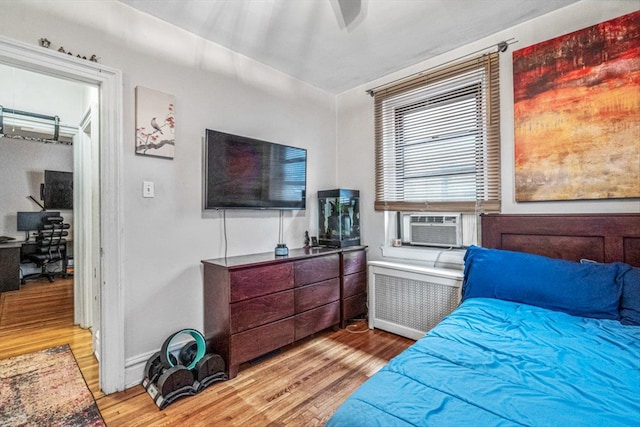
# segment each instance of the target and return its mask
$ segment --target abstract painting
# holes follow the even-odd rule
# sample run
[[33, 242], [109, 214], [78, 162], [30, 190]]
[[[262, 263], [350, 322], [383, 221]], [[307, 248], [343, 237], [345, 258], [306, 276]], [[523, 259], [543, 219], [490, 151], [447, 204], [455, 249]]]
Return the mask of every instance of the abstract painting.
[[161, 157], [173, 159], [175, 150], [174, 96], [158, 91], [138, 86], [135, 90], [136, 100], [136, 154]]
[[515, 51], [513, 55], [515, 152], [515, 179], [516, 201], [575, 200], [628, 198], [640, 197], [640, 15], [639, 11]]

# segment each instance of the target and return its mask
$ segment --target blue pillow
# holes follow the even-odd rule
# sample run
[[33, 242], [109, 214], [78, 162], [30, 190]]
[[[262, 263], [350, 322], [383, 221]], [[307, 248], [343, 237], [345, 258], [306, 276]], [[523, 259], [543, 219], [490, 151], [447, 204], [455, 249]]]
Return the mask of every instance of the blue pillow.
[[623, 283], [622, 294], [620, 304], [620, 320], [622, 324], [640, 326], [640, 268], [632, 267], [623, 277]]
[[578, 316], [605, 319], [620, 319], [619, 309], [623, 277], [630, 267], [624, 263], [601, 264], [585, 264], [525, 253], [484, 248], [472, 246], [466, 251], [462, 299], [477, 297], [494, 298], [533, 305]]
[[[640, 326], [640, 268], [632, 267], [622, 276], [623, 283], [619, 309], [620, 315], [620, 323], [627, 325], [633, 325]], [[582, 259], [580, 263], [598, 263], [595, 261]]]

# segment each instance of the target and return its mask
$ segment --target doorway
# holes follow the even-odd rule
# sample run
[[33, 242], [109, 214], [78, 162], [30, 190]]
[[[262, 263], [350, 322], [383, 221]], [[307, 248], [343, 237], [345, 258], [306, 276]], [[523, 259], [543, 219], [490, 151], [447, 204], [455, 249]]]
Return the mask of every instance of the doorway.
[[61, 253], [63, 260], [39, 267], [32, 264], [21, 264], [21, 275], [30, 281], [45, 278], [37, 275], [45, 270], [54, 277], [65, 277], [72, 268], [78, 280], [72, 281], [73, 305], [75, 309], [71, 311], [75, 324], [92, 330], [94, 336], [99, 337], [99, 310], [92, 306], [98, 300], [99, 290], [96, 285], [99, 271], [95, 266], [99, 261], [99, 204], [97, 200], [99, 193], [99, 167], [98, 88], [94, 85], [75, 82], [0, 64], [0, 104], [2, 108], [2, 130], [4, 134], [0, 146], [0, 181], [7, 184], [0, 189], [0, 234], [11, 236], [18, 242], [24, 241], [21, 251], [24, 259], [38, 248], [31, 235], [37, 230], [27, 230], [22, 220], [27, 216], [59, 214], [65, 226], [60, 236], [68, 249]]
[[[122, 163], [121, 141], [122, 137], [122, 76], [120, 71], [20, 42], [0, 36], [0, 64], [6, 65], [79, 83], [93, 85], [98, 88], [97, 118], [99, 162], [99, 194], [97, 198], [97, 221], [101, 227], [93, 228], [98, 234], [97, 245], [89, 245], [89, 259], [82, 260], [82, 253], [73, 255], [78, 258], [78, 264], [91, 265], [99, 281], [96, 285], [100, 315], [97, 326], [100, 332], [96, 348], [100, 357], [99, 375], [101, 389], [108, 394], [124, 389], [124, 315], [121, 273], [122, 264], [121, 251], [122, 212], [120, 202], [120, 167]], [[93, 118], [90, 129], [93, 134]]]

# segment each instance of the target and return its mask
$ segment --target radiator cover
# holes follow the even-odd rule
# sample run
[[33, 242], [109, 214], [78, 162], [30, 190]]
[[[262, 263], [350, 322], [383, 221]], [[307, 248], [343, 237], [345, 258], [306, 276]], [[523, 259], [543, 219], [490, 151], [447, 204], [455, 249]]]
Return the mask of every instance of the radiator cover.
[[460, 291], [463, 275], [461, 271], [447, 269], [427, 267], [414, 264], [379, 261], [370, 261], [369, 266], [369, 325], [370, 329], [377, 328], [416, 340], [420, 338], [457, 307], [460, 301]]

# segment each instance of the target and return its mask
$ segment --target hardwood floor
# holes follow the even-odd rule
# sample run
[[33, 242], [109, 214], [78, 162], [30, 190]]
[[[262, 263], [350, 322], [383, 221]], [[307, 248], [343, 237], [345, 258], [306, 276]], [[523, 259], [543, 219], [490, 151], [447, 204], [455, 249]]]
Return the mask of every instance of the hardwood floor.
[[96, 398], [103, 396], [99, 388], [98, 375], [98, 365], [92, 351], [92, 338], [89, 330], [85, 330], [73, 325], [73, 278], [60, 279], [50, 284], [47, 280], [27, 283], [21, 286], [21, 290], [0, 293], [0, 359], [11, 357], [69, 343], [87, 384]]
[[52, 283], [47, 280], [28, 283], [21, 286], [21, 290], [17, 292], [5, 292], [0, 294], [0, 329], [5, 330], [15, 328], [36, 327], [48, 324], [73, 324], [73, 279], [59, 279]]
[[72, 282], [65, 285], [63, 280], [56, 280], [55, 284], [43, 283], [23, 286], [22, 290], [0, 294], [0, 359], [49, 347], [69, 343], [108, 426], [151, 426], [166, 425], [213, 426], [294, 426], [323, 425], [343, 401], [362, 383], [393, 357], [412, 344], [412, 340], [377, 330], [368, 330], [364, 322], [355, 323], [346, 330], [326, 331], [288, 347], [258, 363], [242, 365], [238, 376], [233, 380], [214, 384], [197, 395], [179, 400], [160, 412], [142, 386], [138, 385], [122, 392], [106, 396], [98, 389], [98, 365], [91, 351], [91, 332], [72, 325], [73, 309]]

